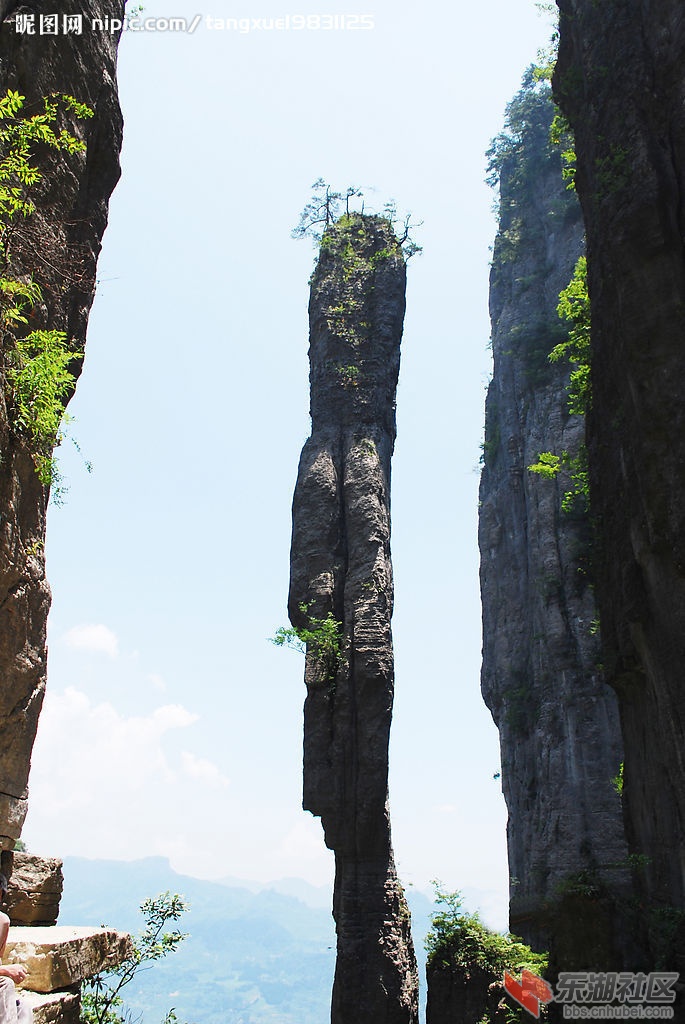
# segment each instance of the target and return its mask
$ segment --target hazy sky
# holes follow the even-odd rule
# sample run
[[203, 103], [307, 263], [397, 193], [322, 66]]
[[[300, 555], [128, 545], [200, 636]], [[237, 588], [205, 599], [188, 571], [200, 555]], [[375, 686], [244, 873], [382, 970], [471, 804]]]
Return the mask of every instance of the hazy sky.
[[[478, 692], [481, 642], [476, 531], [479, 448], [489, 367], [487, 298], [489, 251], [495, 229], [483, 155], [526, 68], [551, 31], [530, 0], [483, 0], [478, 4], [379, 2], [352, 7], [319, 0], [297, 14], [367, 16], [374, 28], [292, 28], [269, 31], [252, 21], [291, 14], [296, 9], [267, 0], [205, 9], [183, 0], [145, 0], [144, 17], [203, 16], [194, 33], [126, 32], [121, 42], [119, 78], [125, 125], [123, 176], [112, 199], [82, 377], [72, 407], [74, 436], [95, 468], [89, 476], [75, 448], [65, 444], [60, 463], [71, 487], [64, 506], [50, 510], [47, 551], [53, 602], [50, 624], [49, 689], [34, 755], [25, 839], [34, 853], [130, 859], [159, 853], [185, 874], [269, 880], [292, 874], [322, 885], [332, 877], [332, 856], [324, 847], [320, 823], [301, 811], [303, 659], [266, 641], [286, 619], [291, 501], [300, 449], [308, 434], [307, 300], [314, 250], [289, 238], [315, 178], [365, 187], [367, 209], [391, 197], [425, 223], [416, 236], [425, 252], [410, 262], [392, 487], [395, 584], [396, 707], [391, 746], [391, 804], [396, 855], [402, 879], [422, 887], [435, 877], [470, 894], [494, 926], [506, 926], [507, 873], [497, 734]], [[250, 18], [250, 31], [209, 28], [208, 16]]]

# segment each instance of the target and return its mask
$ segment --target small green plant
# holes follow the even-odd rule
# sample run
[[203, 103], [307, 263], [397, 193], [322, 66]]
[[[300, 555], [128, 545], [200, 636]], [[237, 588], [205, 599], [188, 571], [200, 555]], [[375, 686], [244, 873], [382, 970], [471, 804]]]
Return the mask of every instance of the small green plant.
[[360, 371], [359, 367], [354, 365], [340, 366], [335, 367], [340, 381], [341, 386], [347, 389], [358, 387], [359, 383]]
[[589, 471], [587, 461], [587, 449], [585, 445], [581, 445], [577, 456], [572, 456], [566, 451], [562, 451], [561, 456], [551, 452], [543, 452], [539, 454], [537, 462], [527, 466], [528, 470], [547, 479], [554, 479], [563, 468], [567, 470], [570, 475], [571, 487], [562, 495], [561, 506], [562, 511], [568, 514], [576, 512], [585, 513], [589, 508]]
[[637, 853], [632, 853], [628, 855], [627, 860], [628, 866], [635, 871], [643, 871], [651, 864], [652, 860], [648, 855]]
[[600, 197], [613, 194], [625, 188], [630, 181], [631, 173], [629, 157], [629, 152], [625, 147], [613, 144], [606, 155], [595, 159], [595, 171], [598, 193]]
[[342, 657], [342, 623], [334, 618], [333, 614], [330, 610], [324, 619], [308, 615], [310, 605], [303, 601], [299, 606], [299, 610], [309, 618], [306, 627], [279, 627], [271, 641], [278, 647], [289, 647], [303, 653], [312, 653], [323, 667], [329, 680], [334, 677]]
[[554, 479], [558, 474], [564, 461], [564, 457], [568, 457], [568, 452], [563, 452], [561, 456], [549, 452], [543, 452], [539, 454], [537, 462], [528, 466], [528, 470], [547, 479]]
[[375, 268], [382, 262], [392, 258], [397, 254], [387, 247], [379, 250], [371, 256], [370, 261], [371, 266]]
[[616, 776], [612, 778], [612, 785], [619, 797], [622, 797], [624, 784], [624, 762], [621, 762]]
[[592, 870], [587, 869], [576, 872], [570, 873], [559, 882], [555, 888], [556, 894], [562, 898], [568, 896], [579, 896], [591, 899], [598, 899], [603, 895], [604, 889], [602, 882]]
[[[189, 908], [183, 896], [168, 891], [142, 902], [140, 909], [144, 919], [144, 929], [134, 940], [131, 954], [116, 968], [102, 972], [84, 984], [81, 1003], [81, 1024], [130, 1024], [133, 1018], [130, 1010], [125, 1007], [121, 992], [138, 974], [175, 951], [186, 936], [176, 929], [166, 930], [168, 923], [177, 921]], [[166, 1015], [163, 1024], [178, 1024], [178, 1019], [173, 1008]]]

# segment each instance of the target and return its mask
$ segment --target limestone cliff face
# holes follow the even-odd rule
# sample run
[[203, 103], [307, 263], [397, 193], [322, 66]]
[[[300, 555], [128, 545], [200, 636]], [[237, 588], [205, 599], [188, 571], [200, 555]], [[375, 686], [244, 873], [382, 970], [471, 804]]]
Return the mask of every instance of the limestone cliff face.
[[[685, 15], [680, 0], [591, 4], [577, 0], [559, 0], [561, 19], [560, 54], [553, 86], [575, 132], [578, 163], [577, 183], [587, 227], [589, 288], [592, 305], [592, 412], [588, 420], [592, 510], [599, 528], [597, 584], [606, 676], [618, 695], [625, 752], [624, 804], [631, 848], [649, 858], [643, 872], [645, 889], [653, 908], [667, 914], [685, 911], [685, 516], [685, 203]], [[684, 935], [669, 966], [683, 971]]]
[[[88, 316], [95, 290], [95, 267], [106, 222], [108, 200], [118, 178], [122, 123], [117, 97], [115, 72], [117, 39], [106, 32], [90, 31], [90, 17], [123, 17], [123, 0], [88, 0], [77, 7], [84, 17], [82, 34], [39, 35], [38, 18], [45, 6], [37, 3], [18, 4], [7, 0], [0, 7], [0, 87], [14, 89], [26, 97], [25, 113], [36, 113], [42, 97], [56, 92], [69, 94], [93, 108], [95, 116], [72, 130], [87, 142], [87, 152], [69, 156], [35, 153], [44, 178], [33, 195], [38, 211], [14, 230], [10, 250], [10, 273], [17, 277], [32, 276], [42, 289], [43, 301], [35, 310], [30, 327], [64, 330], [74, 351], [83, 351]], [[3, 376], [0, 401], [0, 847], [10, 848], [20, 834], [25, 815], [30, 758], [45, 686], [46, 660], [46, 623], [50, 601], [43, 551], [48, 490], [40, 482], [27, 446], [12, 429]], [[16, 14], [34, 15], [36, 28], [34, 35], [15, 32]], [[68, 14], [75, 14], [74, 5], [58, 0], [49, 6], [49, 13]], [[78, 375], [81, 363], [75, 360], [71, 370]]]
[[560, 290], [567, 286], [584, 244], [580, 208], [562, 180], [559, 156], [547, 141], [553, 111], [548, 89], [529, 80], [510, 108], [510, 135], [499, 142], [500, 221], [490, 280], [490, 303], [494, 372], [487, 396], [484, 465], [481, 477], [479, 531], [483, 617], [482, 693], [500, 732], [503, 790], [508, 810], [508, 849], [511, 884], [510, 923], [512, 931], [537, 948], [550, 950], [552, 966], [580, 970], [622, 961], [609, 896], [627, 892], [626, 849], [619, 798], [610, 780], [618, 774], [622, 753], [615, 695], [603, 681], [589, 558], [589, 524], [583, 511], [562, 512], [561, 501], [570, 484], [566, 473], [551, 481], [528, 471], [541, 452], [577, 454], [584, 437], [583, 417], [569, 415], [567, 402], [568, 364], [551, 364], [546, 356], [567, 333], [556, 312]]
[[308, 645], [305, 675], [304, 808], [321, 817], [327, 846], [335, 852], [336, 872], [333, 910], [337, 928], [337, 959], [331, 1017], [333, 1024], [409, 1024], [418, 1020], [416, 964], [411, 940], [409, 911], [394, 867], [388, 808], [388, 745], [393, 699], [394, 678], [391, 627], [393, 588], [390, 554], [390, 466], [395, 437], [395, 398], [405, 303], [405, 260], [389, 223], [381, 218], [355, 215], [343, 218], [326, 231], [310, 289], [310, 367], [312, 433], [302, 452], [294, 499], [289, 612], [294, 627], [305, 628], [329, 615], [340, 624], [340, 657], [323, 657], [315, 642]]

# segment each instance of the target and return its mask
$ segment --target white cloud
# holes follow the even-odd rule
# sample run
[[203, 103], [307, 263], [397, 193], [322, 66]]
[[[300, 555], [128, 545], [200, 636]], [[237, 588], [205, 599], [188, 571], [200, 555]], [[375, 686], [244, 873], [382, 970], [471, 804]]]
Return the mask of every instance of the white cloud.
[[173, 746], [171, 734], [192, 725], [199, 718], [178, 703], [160, 706], [145, 715], [124, 716], [109, 702], [93, 703], [87, 695], [72, 686], [59, 694], [48, 690], [40, 720], [30, 780], [30, 810], [27, 825], [30, 847], [38, 852], [62, 854], [77, 852], [85, 856], [135, 857], [137, 850], [137, 835], [162, 835], [188, 794], [179, 795], [179, 774], [167, 746]]
[[103, 653], [113, 658], [118, 657], [118, 639], [115, 633], [103, 624], [82, 624], [72, 628], [66, 633], [64, 638], [66, 643], [70, 648], [93, 652]]
[[279, 847], [279, 853], [294, 864], [321, 860], [323, 858], [330, 859], [324, 844], [322, 827], [317, 819], [310, 815], [300, 817], [283, 838]]
[[265, 883], [285, 877], [296, 877], [305, 879], [315, 886], [332, 885], [334, 870], [334, 856], [325, 846], [321, 825], [319, 821], [297, 809], [278, 810], [279, 822], [255, 812], [254, 806], [248, 806], [232, 792], [240, 786], [240, 779], [236, 776], [229, 795], [218, 797], [215, 791], [208, 815], [206, 811], [193, 822], [193, 828], [179, 830], [176, 835], [167, 839], [164, 852], [179, 873], [213, 879], [231, 876]]
[[191, 752], [183, 751], [181, 757], [182, 768], [186, 775], [195, 780], [211, 786], [227, 787], [231, 781], [220, 770], [217, 765], [205, 758], [198, 757]]
[[182, 704], [169, 702], [131, 714], [113, 700], [101, 700], [74, 686], [61, 691], [48, 688], [33, 755], [28, 815], [24, 837], [30, 850], [38, 854], [127, 860], [150, 856], [168, 856], [177, 872], [213, 878], [229, 875], [266, 881], [285, 876], [304, 877], [314, 884], [327, 884], [332, 880], [333, 858], [325, 846], [320, 822], [299, 810], [299, 772], [289, 803], [279, 799], [264, 812], [255, 808], [252, 774], [228, 769], [225, 755], [216, 761], [204, 755], [208, 749], [199, 727], [194, 753], [189, 731], [200, 719]]

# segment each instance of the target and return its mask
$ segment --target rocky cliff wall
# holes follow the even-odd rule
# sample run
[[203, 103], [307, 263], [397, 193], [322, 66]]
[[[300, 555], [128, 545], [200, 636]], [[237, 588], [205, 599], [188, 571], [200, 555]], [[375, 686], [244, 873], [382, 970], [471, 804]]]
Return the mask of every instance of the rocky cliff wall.
[[[43, 3], [19, 4], [6, 0], [0, 7], [0, 87], [17, 91], [26, 97], [25, 114], [37, 112], [43, 96], [64, 92], [89, 105], [95, 113], [92, 119], [67, 126], [87, 142], [87, 152], [68, 155], [36, 150], [36, 160], [45, 178], [32, 192], [37, 212], [13, 229], [8, 273], [21, 279], [32, 277], [40, 286], [43, 299], [32, 312], [31, 327], [66, 331], [69, 346], [76, 352], [83, 352], [88, 316], [94, 294], [96, 262], [107, 220], [107, 202], [119, 176], [118, 157], [123, 130], [116, 89], [116, 36], [90, 29], [91, 17], [123, 17], [123, 0], [84, 0], [77, 8], [63, 0], [49, 4], [49, 12], [59, 15], [59, 35], [39, 34], [39, 16], [45, 13]], [[46, 669], [46, 622], [51, 598], [44, 565], [45, 519], [49, 488], [40, 483], [27, 443], [13, 428], [4, 368], [0, 397], [0, 845], [10, 849], [20, 834], [26, 811], [27, 785], [31, 752], [44, 693]], [[62, 15], [83, 14], [82, 34], [63, 33]], [[17, 31], [17, 15], [35, 18], [33, 34]], [[79, 374], [81, 363], [76, 359], [71, 366], [74, 376]], [[4, 360], [10, 339], [3, 338]]]
[[578, 454], [584, 438], [584, 417], [569, 414], [567, 396], [569, 364], [549, 362], [548, 353], [567, 333], [556, 312], [560, 291], [568, 284], [584, 244], [582, 219], [577, 199], [562, 180], [559, 154], [548, 142], [553, 109], [548, 87], [527, 77], [523, 89], [509, 107], [508, 131], [496, 142], [493, 161], [500, 188], [500, 220], [489, 281], [494, 373], [488, 390], [479, 522], [483, 616], [482, 693], [500, 732], [502, 786], [508, 809], [508, 851], [511, 880], [510, 929], [538, 949], [550, 949], [552, 969], [589, 969], [623, 962], [621, 927], [614, 917], [612, 898], [629, 894], [620, 801], [612, 782], [623, 759], [615, 694], [603, 681], [589, 553], [590, 534], [587, 516], [579, 507], [564, 513], [561, 500], [571, 481], [564, 471], [555, 479], [545, 479], [528, 471], [541, 452]]
[[576, 133], [577, 183], [587, 229], [589, 290], [592, 304], [592, 410], [588, 420], [591, 507], [598, 526], [597, 587], [606, 677], [618, 695], [625, 752], [624, 805], [631, 849], [644, 857], [642, 874], [654, 955], [659, 956], [667, 923], [672, 933], [679, 920], [681, 931], [666, 965], [683, 972], [685, 889], [685, 519], [685, 169], [685, 12], [680, 0], [589, 3], [582, 0], [560, 0], [560, 51], [553, 87]]
[[388, 220], [356, 215], [342, 218], [326, 231], [311, 285], [310, 314], [310, 368], [312, 433], [302, 452], [294, 498], [289, 612], [294, 628], [314, 630], [327, 620], [339, 624], [339, 651], [315, 642], [308, 643], [305, 674], [304, 808], [321, 818], [327, 846], [335, 852], [334, 914], [337, 932], [337, 957], [331, 1016], [332, 1024], [412, 1024], [418, 1020], [418, 984], [408, 907], [394, 867], [388, 807], [388, 748], [394, 685], [391, 625], [393, 590], [390, 550], [390, 465], [395, 439], [395, 398], [405, 303], [405, 260]]

